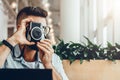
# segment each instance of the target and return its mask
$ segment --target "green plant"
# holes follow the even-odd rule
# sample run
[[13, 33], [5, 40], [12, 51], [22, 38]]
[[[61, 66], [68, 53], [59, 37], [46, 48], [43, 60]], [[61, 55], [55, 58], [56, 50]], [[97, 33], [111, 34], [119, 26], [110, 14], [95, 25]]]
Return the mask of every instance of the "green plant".
[[0, 40], [0, 45], [1, 47], [2, 43]]
[[84, 38], [87, 40], [87, 44], [83, 43], [84, 44], [79, 43], [69, 42], [68, 43], [64, 43], [63, 39], [62, 41], [61, 39], [60, 42], [56, 45], [53, 46], [55, 53], [62, 59], [60, 60], [67, 59], [70, 61], [70, 64], [76, 60], [76, 59], [81, 61], [79, 62], [82, 63], [84, 59], [85, 60], [91, 61], [89, 60], [91, 59], [95, 59], [93, 60], [100, 59], [105, 59], [115, 61], [116, 59], [120, 59], [120, 45], [116, 43], [115, 42], [115, 46], [111, 45], [112, 44], [108, 42], [107, 44], [107, 48], [106, 46], [105, 48], [100, 45], [97, 45], [93, 43], [86, 37]]

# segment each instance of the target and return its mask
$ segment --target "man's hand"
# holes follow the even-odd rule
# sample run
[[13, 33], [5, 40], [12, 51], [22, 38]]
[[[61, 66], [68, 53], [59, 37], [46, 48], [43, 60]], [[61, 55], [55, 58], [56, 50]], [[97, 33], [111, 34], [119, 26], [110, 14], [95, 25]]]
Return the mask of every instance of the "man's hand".
[[39, 47], [40, 54], [40, 58], [44, 66], [46, 67], [50, 66], [48, 67], [52, 66], [52, 55], [54, 52], [54, 50], [53, 50], [51, 41], [47, 39], [43, 40], [41, 40], [41, 41], [37, 43], [38, 49]]
[[47, 39], [43, 40], [41, 40], [41, 41], [37, 43], [38, 49], [39, 47], [40, 54], [40, 58], [43, 64], [46, 69], [52, 69], [52, 72], [53, 80], [62, 80], [62, 78], [58, 72], [57, 72], [52, 64], [52, 55], [54, 52], [53, 48], [52, 47], [51, 41]]
[[22, 20], [20, 25], [18, 25], [18, 29], [13, 35], [13, 36], [8, 39], [8, 43], [9, 41], [13, 46], [17, 44], [24, 45], [24, 44], [31, 45], [36, 44], [34, 42], [30, 42], [27, 40], [25, 35], [26, 31], [26, 26], [28, 22], [32, 21], [32, 19], [31, 18], [27, 18]]

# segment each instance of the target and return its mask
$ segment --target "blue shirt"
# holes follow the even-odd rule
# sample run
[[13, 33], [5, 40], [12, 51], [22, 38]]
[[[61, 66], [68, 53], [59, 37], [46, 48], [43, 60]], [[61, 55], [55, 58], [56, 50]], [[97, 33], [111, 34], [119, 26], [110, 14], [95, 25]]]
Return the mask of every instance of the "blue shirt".
[[[44, 67], [40, 59], [36, 62], [29, 62], [25, 61], [23, 57], [17, 58], [15, 58], [12, 56], [13, 54], [11, 51], [7, 58], [3, 66], [3, 68], [7, 68], [18, 69], [24, 69], [22, 68], [27, 69], [35, 69], [37, 65], [38, 70], [39, 69], [44, 69]], [[59, 57], [55, 54], [53, 54], [52, 57], [52, 63], [57, 72], [61, 75], [62, 79], [63, 80], [68, 80], [68, 79], [64, 71], [63, 67], [62, 62]], [[15, 56], [19, 56], [21, 53], [19, 46], [17, 46], [19, 45], [15, 46], [14, 52], [15, 54]]]

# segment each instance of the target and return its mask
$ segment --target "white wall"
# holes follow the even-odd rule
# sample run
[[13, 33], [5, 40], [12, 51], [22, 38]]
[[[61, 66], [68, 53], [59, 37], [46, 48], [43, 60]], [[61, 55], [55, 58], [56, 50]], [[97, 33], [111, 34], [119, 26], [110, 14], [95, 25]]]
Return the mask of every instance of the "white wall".
[[8, 20], [8, 16], [4, 13], [5, 11], [2, 1], [0, 0], [0, 40], [8, 38], [7, 37], [7, 28]]
[[60, 7], [61, 11], [60, 9], [61, 21], [61, 34], [60, 35], [62, 39], [66, 42], [70, 41], [79, 42], [80, 40], [80, 0], [61, 0]]
[[61, 0], [60, 10], [61, 22], [61, 37], [64, 41], [69, 42], [67, 41], [82, 42], [86, 42], [85, 38], [82, 36], [85, 36], [89, 38], [93, 43], [99, 44], [103, 44], [103, 46], [105, 46], [107, 45], [107, 41], [113, 44], [117, 42], [118, 43], [120, 44], [120, 30], [119, 32], [120, 24], [120, 0]]

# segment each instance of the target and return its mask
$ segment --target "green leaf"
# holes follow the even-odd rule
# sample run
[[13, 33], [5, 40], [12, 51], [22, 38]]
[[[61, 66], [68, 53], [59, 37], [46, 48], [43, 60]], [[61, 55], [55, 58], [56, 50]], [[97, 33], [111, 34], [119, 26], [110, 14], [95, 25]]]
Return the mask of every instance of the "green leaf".
[[69, 41], [73, 44], [75, 42], [71, 41]]
[[62, 47], [64, 45], [64, 41], [62, 39], [58, 45], [58, 47]]
[[113, 60], [113, 57], [109, 55], [108, 58], [109, 60]]
[[73, 47], [71, 48], [75, 47], [80, 45], [76, 43], [72, 43], [69, 47]]
[[116, 64], [116, 60], [115, 59], [111, 60], [114, 61], [112, 62]]
[[120, 45], [116, 43], [115, 44], [118, 49], [120, 49]]
[[87, 40], [88, 44], [89, 45], [93, 45], [93, 43], [85, 36], [83, 37]]
[[83, 59], [81, 58], [80, 60], [80, 64], [82, 64], [83, 63]]
[[1, 47], [2, 43], [0, 40], [0, 45]]
[[69, 55], [70, 64], [72, 64], [75, 60], [75, 58], [70, 56]]
[[62, 55], [57, 55], [59, 56], [62, 61], [63, 59]]
[[51, 47], [55, 50], [57, 48], [56, 45], [54, 45]]
[[112, 47], [112, 44], [109, 42], [107, 42], [108, 47]]
[[56, 36], [56, 38], [60, 41], [62, 41], [62, 39], [60, 39], [60, 38]]
[[88, 53], [86, 52], [84, 52], [84, 57], [88, 57]]

